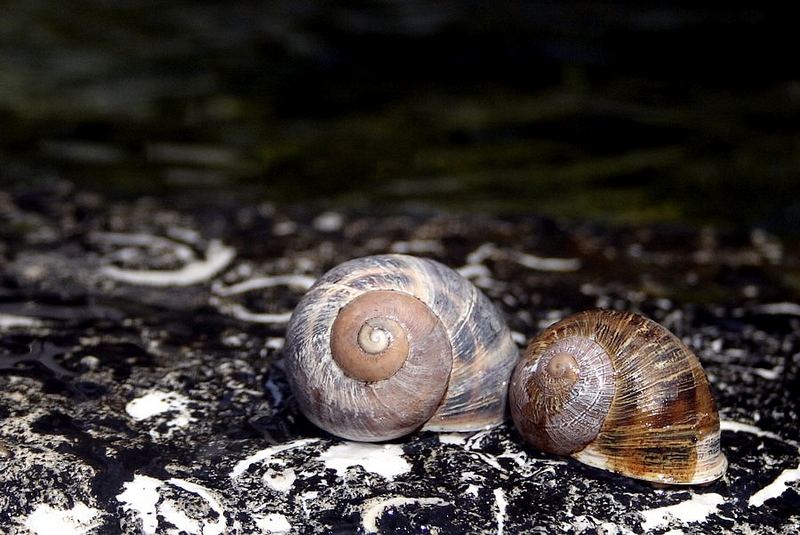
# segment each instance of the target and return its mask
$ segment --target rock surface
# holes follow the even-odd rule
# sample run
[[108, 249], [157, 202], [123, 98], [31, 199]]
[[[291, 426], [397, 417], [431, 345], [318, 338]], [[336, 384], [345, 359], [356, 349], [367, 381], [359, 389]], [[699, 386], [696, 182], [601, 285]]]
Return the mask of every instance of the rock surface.
[[[212, 204], [176, 210], [153, 198], [117, 204], [68, 187], [38, 193], [0, 192], [0, 465], [0, 530], [4, 533], [340, 533], [384, 531], [398, 533], [678, 533], [796, 533], [800, 527], [800, 432], [798, 428], [800, 377], [800, 250], [760, 230], [744, 235], [666, 227], [606, 227], [531, 217], [499, 219], [433, 213], [373, 216], [261, 205]], [[287, 317], [305, 288], [325, 270], [349, 258], [388, 251], [429, 256], [461, 270], [503, 310], [520, 346], [540, 329], [572, 312], [596, 306], [641, 312], [663, 323], [696, 350], [709, 376], [721, 410], [723, 447], [731, 465], [724, 479], [701, 488], [657, 488], [529, 449], [509, 424], [473, 435], [420, 433], [388, 444], [357, 444], [336, 439], [311, 426], [296, 410], [282, 370], [281, 349]]]

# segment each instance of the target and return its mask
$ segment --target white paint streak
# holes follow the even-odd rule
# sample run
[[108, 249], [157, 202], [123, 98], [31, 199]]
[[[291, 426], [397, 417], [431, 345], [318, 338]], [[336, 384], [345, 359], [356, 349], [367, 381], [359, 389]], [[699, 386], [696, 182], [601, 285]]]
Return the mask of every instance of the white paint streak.
[[233, 259], [236, 253], [235, 249], [224, 245], [216, 240], [211, 240], [207, 247], [204, 259], [191, 262], [176, 270], [131, 270], [110, 266], [103, 267], [100, 271], [103, 275], [118, 281], [130, 284], [159, 287], [176, 286], [187, 286], [207, 281], [225, 268]]
[[491, 278], [491, 271], [485, 266], [481, 264], [468, 264], [456, 270], [461, 276], [468, 279], [483, 278]]
[[64, 510], [55, 508], [46, 504], [39, 504], [27, 518], [24, 525], [36, 535], [48, 535], [56, 533], [60, 535], [82, 535], [87, 533], [97, 525], [98, 521], [97, 517], [101, 512], [80, 502], [76, 502], [72, 508]]
[[774, 481], [757, 492], [750, 497], [748, 503], [750, 507], [757, 507], [763, 505], [767, 500], [781, 496], [788, 489], [788, 484], [794, 481], [800, 480], [800, 467], [792, 469], [784, 469]]
[[122, 502], [124, 510], [131, 510], [137, 513], [142, 523], [142, 534], [149, 535], [155, 534], [158, 526], [157, 511], [157, 504], [160, 497], [158, 489], [163, 483], [162, 481], [151, 477], [137, 474], [131, 482], [127, 482], [123, 486], [124, 491], [116, 497], [117, 501]]
[[[219, 283], [212, 284], [212, 291], [216, 296], [225, 297], [245, 293], [253, 290], [279, 286], [286, 286], [306, 291], [316, 282], [315, 278], [303, 275], [288, 274], [265, 277], [252, 278], [230, 286], [225, 286]], [[240, 320], [254, 323], [275, 324], [283, 324], [288, 322], [291, 317], [292, 312], [288, 311], [272, 313], [263, 313], [255, 312], [238, 303], [226, 303], [213, 296], [209, 302], [221, 312], [234, 317]]]
[[[225, 532], [226, 527], [225, 512], [219, 501], [209, 490], [202, 486], [179, 478], [171, 478], [166, 482], [152, 477], [136, 474], [133, 481], [123, 484], [123, 492], [116, 497], [117, 501], [122, 502], [124, 510], [131, 510], [136, 512], [142, 523], [142, 532], [146, 535], [154, 534], [158, 531], [159, 515], [182, 531], [202, 535], [219, 535]], [[208, 503], [209, 507], [217, 513], [218, 517], [215, 522], [205, 522], [190, 518], [185, 512], [178, 509], [172, 500], [161, 498], [159, 490], [164, 484], [168, 484], [199, 496]]]
[[[192, 248], [188, 246], [163, 237], [141, 233], [125, 234], [127, 233], [95, 233], [91, 235], [91, 240], [97, 243], [104, 243], [114, 245], [122, 245], [142, 247], [147, 247], [153, 249], [166, 249], [171, 250], [176, 257], [184, 261], [190, 261], [195, 260], [196, 256]], [[181, 237], [179, 232], [176, 236]]]
[[277, 350], [275, 351], [282, 349], [285, 343], [285, 338], [281, 337], [271, 337], [266, 339], [265, 347], [270, 349]]
[[693, 522], [704, 522], [708, 516], [718, 511], [718, 506], [724, 502], [723, 496], [715, 493], [695, 494], [689, 499], [680, 503], [668, 506], [643, 511], [639, 512], [644, 518], [641, 528], [646, 531], [665, 526], [674, 520], [684, 525]]
[[212, 523], [206, 523], [202, 528], [201, 535], [217, 535], [222, 534], [225, 530], [225, 524], [224, 509], [217, 498], [209, 490], [202, 486], [179, 478], [170, 478], [169, 483], [201, 497], [209, 504], [209, 507], [217, 513], [218, 517], [216, 521]]
[[508, 473], [499, 463], [498, 459], [493, 455], [487, 453], [479, 452], [474, 452], [471, 454], [484, 462], [496, 470], [504, 473]]
[[772, 369], [758, 368], [752, 368], [752, 372], [756, 375], [765, 379], [771, 380], [775, 380], [779, 378], [783, 371], [783, 366], [778, 366]]
[[778, 303], [773, 303], [760, 305], [753, 308], [757, 311], [765, 314], [782, 315], [793, 315], [800, 316], [800, 304], [789, 302], [780, 302]]
[[[601, 522], [598, 527], [597, 531], [599, 535], [617, 535], [621, 534], [628, 535], [633, 535], [634, 532], [618, 525], [612, 522]], [[678, 532], [671, 535], [683, 534], [683, 532], [679, 530], [674, 530]], [[667, 535], [666, 533], [663, 535]]]
[[230, 296], [248, 292], [253, 290], [281, 286], [285, 286], [302, 290], [307, 290], [316, 282], [315, 278], [303, 275], [293, 274], [286, 274], [267, 277], [258, 277], [246, 280], [229, 286], [225, 286], [220, 283], [216, 282], [212, 285], [212, 291], [216, 294], [222, 296]]
[[440, 442], [446, 444], [459, 445], [472, 456], [482, 461], [496, 470], [505, 473], [509, 473], [498, 461], [503, 458], [512, 460], [519, 468], [528, 469], [536, 464], [561, 465], [568, 463], [564, 460], [553, 460], [537, 459], [529, 456], [522, 450], [509, 443], [501, 454], [495, 455], [481, 451], [482, 441], [494, 431], [489, 430], [472, 433], [446, 433], [438, 435]]
[[467, 256], [466, 260], [468, 264], [482, 264], [484, 260], [494, 257], [498, 251], [497, 247], [492, 243], [485, 243], [469, 254]]
[[254, 515], [253, 518], [257, 527], [264, 533], [269, 534], [281, 534], [291, 532], [292, 527], [285, 515], [277, 513], [271, 513], [264, 516], [260, 516]]
[[467, 441], [465, 448], [469, 450], [474, 450], [478, 449], [482, 447], [482, 441], [490, 435], [493, 431], [493, 429], [488, 429], [473, 434]]
[[169, 523], [173, 525], [181, 531], [186, 533], [197, 534], [201, 533], [201, 528], [199, 522], [191, 518], [183, 511], [177, 508], [176, 503], [166, 498], [158, 508], [158, 513]]
[[221, 312], [240, 320], [254, 323], [271, 324], [285, 324], [291, 319], [292, 311], [273, 313], [256, 313], [239, 304], [233, 303], [228, 304], [219, 302], [219, 300], [212, 298], [209, 303], [214, 306]]
[[720, 420], [720, 430], [723, 431], [744, 432], [773, 439], [790, 444], [798, 448], [798, 444], [786, 439], [775, 433], [763, 430], [755, 425], [728, 420]]
[[506, 518], [507, 501], [503, 490], [499, 488], [493, 490], [493, 492], [495, 499], [496, 510], [495, 515], [497, 523], [497, 535], [503, 535]]
[[471, 435], [471, 433], [439, 433], [437, 436], [440, 443], [442, 444], [461, 445], [463, 446]]
[[581, 266], [580, 260], [575, 258], [548, 258], [536, 256], [531, 254], [518, 253], [513, 255], [513, 259], [522, 266], [538, 271], [557, 272], [566, 272], [577, 271]]
[[416, 253], [443, 253], [443, 247], [441, 243], [435, 240], [411, 240], [409, 241], [398, 241], [393, 243], [390, 247], [390, 252], [403, 254]]
[[136, 420], [143, 420], [164, 412], [181, 409], [183, 405], [178, 394], [154, 391], [132, 400], [126, 406], [126, 410], [127, 414]]
[[500, 249], [495, 245], [491, 243], [485, 243], [480, 246], [474, 251], [467, 256], [466, 260], [468, 265], [477, 265], [481, 264], [488, 259], [509, 259], [527, 268], [539, 271], [560, 272], [570, 272], [580, 269], [581, 263], [580, 259], [574, 258], [555, 258], [541, 257], [536, 255], [514, 251]]
[[151, 436], [155, 438], [162, 436], [171, 436], [176, 429], [185, 427], [195, 420], [192, 416], [188, 407], [191, 401], [187, 398], [177, 393], [170, 393], [158, 391], [153, 391], [129, 402], [126, 406], [126, 411], [131, 418], [140, 421], [148, 419], [163, 413], [174, 413], [173, 417], [166, 422], [167, 432], [163, 433], [154, 428], [150, 432]]
[[0, 330], [4, 330], [19, 327], [26, 328], [42, 326], [43, 322], [36, 318], [29, 317], [10, 314], [0, 313]]
[[282, 452], [306, 446], [310, 444], [317, 443], [319, 439], [300, 439], [284, 444], [271, 446], [257, 452], [238, 462], [230, 472], [230, 479], [236, 479], [246, 472], [251, 465], [264, 461], [268, 461], [275, 455]]
[[192, 243], [195, 244], [200, 242], [202, 238], [201, 233], [194, 229], [179, 227], [170, 227], [166, 229], [166, 234], [172, 238], [188, 243]]
[[288, 493], [291, 489], [297, 478], [293, 469], [290, 468], [282, 471], [270, 469], [266, 471], [262, 479], [266, 485], [279, 492]]
[[323, 212], [312, 221], [312, 224], [315, 229], [322, 232], [334, 232], [340, 230], [344, 222], [344, 217], [340, 214], [336, 212]]
[[[796, 468], [783, 470], [774, 481], [758, 491], [751, 496], [748, 501], [749, 506], [756, 507], [763, 505], [767, 500], [781, 496], [788, 489], [788, 484], [794, 481], [800, 480], [800, 465]], [[756, 426], [748, 424], [727, 420], [722, 420], [720, 423], [721, 430], [740, 432], [745, 432], [760, 436], [777, 440], [791, 445], [798, 449], [800, 455], [800, 444], [790, 440], [786, 439], [775, 433], [763, 430]]]
[[[313, 505], [317, 502], [319, 496], [319, 492], [315, 491], [308, 491], [303, 493], [298, 496], [299, 501], [303, 510], [303, 515], [308, 518], [311, 514], [310, 508], [311, 509], [314, 509]], [[311, 508], [309, 506], [309, 504], [313, 504]]]
[[410, 464], [403, 458], [403, 450], [401, 445], [393, 444], [386, 444], [382, 445], [348, 442], [333, 446], [319, 456], [326, 468], [334, 469], [338, 475], [344, 475], [349, 467], [356, 466], [362, 466], [366, 471], [376, 473], [387, 479], [392, 479], [398, 475], [408, 472], [411, 468]]
[[379, 529], [377, 523], [378, 519], [387, 508], [404, 506], [412, 504], [417, 504], [422, 506], [429, 505], [440, 506], [449, 505], [448, 502], [440, 498], [413, 498], [400, 496], [389, 498], [377, 498], [368, 500], [363, 504], [361, 509], [362, 525], [367, 533], [378, 533]]

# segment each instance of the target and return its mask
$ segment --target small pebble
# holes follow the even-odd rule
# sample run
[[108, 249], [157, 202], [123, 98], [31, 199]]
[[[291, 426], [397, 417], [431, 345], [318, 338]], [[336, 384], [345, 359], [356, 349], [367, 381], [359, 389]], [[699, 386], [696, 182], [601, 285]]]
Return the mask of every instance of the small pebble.
[[324, 212], [314, 219], [312, 223], [315, 229], [322, 232], [334, 232], [340, 230], [343, 224], [344, 220], [343, 216], [341, 214], [334, 212]]
[[81, 358], [80, 363], [88, 369], [88, 370], [93, 371], [99, 367], [100, 361], [98, 357], [92, 355], [88, 355]]
[[14, 454], [13, 453], [4, 443], [0, 442], [0, 458], [4, 459], [8, 459], [13, 458]]

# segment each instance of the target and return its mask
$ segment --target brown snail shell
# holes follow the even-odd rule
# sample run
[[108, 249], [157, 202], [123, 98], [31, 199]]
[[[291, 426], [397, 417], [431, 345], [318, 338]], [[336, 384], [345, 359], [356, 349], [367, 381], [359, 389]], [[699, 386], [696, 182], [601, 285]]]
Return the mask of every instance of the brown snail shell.
[[727, 460], [720, 450], [720, 428], [718, 412], [706, 375], [697, 358], [679, 339], [658, 323], [638, 315], [606, 310], [591, 310], [570, 316], [547, 328], [530, 343], [512, 375], [509, 396], [512, 417], [521, 435], [538, 449], [561, 455], [569, 455], [585, 464], [635, 478], [668, 484], [700, 484], [715, 480], [726, 472]]
[[473, 431], [493, 426], [504, 421], [508, 381], [519, 354], [503, 318], [485, 295], [454, 271], [433, 260], [394, 254], [365, 257], [345, 262], [322, 275], [297, 306], [288, 325], [284, 353], [287, 365], [287, 376], [301, 411], [316, 425], [335, 435], [354, 440], [375, 441], [393, 439], [419, 429], [438, 431]]

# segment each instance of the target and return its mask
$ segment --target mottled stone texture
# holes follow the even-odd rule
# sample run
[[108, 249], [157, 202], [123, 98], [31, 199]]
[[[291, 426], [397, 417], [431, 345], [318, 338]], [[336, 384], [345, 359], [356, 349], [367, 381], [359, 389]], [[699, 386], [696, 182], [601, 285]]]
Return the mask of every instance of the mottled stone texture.
[[[181, 210], [155, 199], [113, 203], [92, 194], [59, 188], [34, 194], [0, 193], [0, 508], [0, 532], [173, 533], [345, 532], [381, 530], [398, 533], [628, 533], [682, 531], [696, 533], [793, 533], [800, 529], [798, 398], [800, 387], [800, 260], [796, 246], [762, 232], [731, 234], [675, 228], [613, 228], [530, 217], [508, 219], [438, 214], [367, 216], [261, 204], [208, 203]], [[460, 269], [502, 309], [520, 346], [543, 327], [577, 310], [598, 306], [643, 313], [664, 324], [696, 351], [706, 370], [721, 411], [723, 448], [731, 464], [726, 477], [700, 488], [655, 488], [527, 448], [510, 424], [474, 435], [420, 433], [385, 444], [355, 445], [324, 434], [300, 416], [286, 383], [280, 354], [288, 314], [312, 279], [348, 258], [387, 252], [419, 253]]]

